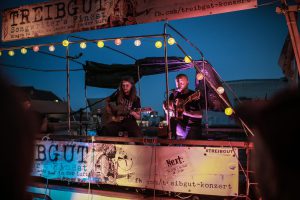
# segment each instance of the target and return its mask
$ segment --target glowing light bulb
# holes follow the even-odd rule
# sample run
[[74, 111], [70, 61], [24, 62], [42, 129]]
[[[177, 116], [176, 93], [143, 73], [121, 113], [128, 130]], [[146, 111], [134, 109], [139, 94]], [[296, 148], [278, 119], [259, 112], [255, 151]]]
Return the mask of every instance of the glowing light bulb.
[[157, 48], [161, 48], [162, 46], [162, 42], [160, 41], [156, 41], [155, 44], [156, 49]]
[[184, 60], [186, 63], [191, 63], [192, 60], [190, 59], [192, 59], [191, 56], [186, 56], [185, 55]]
[[27, 53], [27, 49], [26, 48], [22, 48], [21, 51], [22, 54], [26, 54]]
[[9, 56], [14, 56], [15, 54], [16, 53], [12, 50], [9, 50], [8, 53]]
[[33, 50], [34, 52], [38, 52], [39, 50], [39, 46], [33, 46]]
[[171, 45], [175, 44], [175, 42], [176, 42], [174, 38], [172, 38], [172, 37], [168, 39], [168, 44]]
[[141, 40], [138, 39], [134, 41], [134, 45], [136, 46], [140, 46], [141, 44]]
[[62, 45], [66, 47], [69, 46], [69, 41], [67, 40], [63, 40], [62, 43]]
[[55, 46], [54, 45], [50, 45], [49, 48], [50, 53], [51, 52], [55, 51]]
[[97, 45], [99, 48], [103, 48], [104, 46], [104, 42], [103, 41], [99, 41], [98, 40]]
[[81, 42], [80, 44], [80, 48], [85, 49], [87, 47], [86, 42]]
[[225, 109], [225, 115], [229, 116], [233, 114], [233, 112], [232, 108], [229, 107]]
[[224, 93], [224, 88], [221, 86], [217, 88], [218, 95], [219, 93], [220, 95]]
[[122, 41], [121, 39], [115, 39], [115, 45], [121, 45]]
[[197, 73], [196, 77], [198, 81], [199, 80], [203, 80], [204, 76], [202, 73]]

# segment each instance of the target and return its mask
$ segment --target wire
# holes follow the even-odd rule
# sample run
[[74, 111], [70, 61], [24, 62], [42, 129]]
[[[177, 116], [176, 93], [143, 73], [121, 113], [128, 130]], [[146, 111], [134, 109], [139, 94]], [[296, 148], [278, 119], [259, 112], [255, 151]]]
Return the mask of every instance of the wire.
[[267, 6], [273, 5], [274, 4], [278, 2], [280, 2], [280, 0], [274, 0], [276, 1], [266, 2], [267, 3], [258, 4], [258, 7]]
[[[6, 67], [7, 68], [11, 68], [23, 70], [27, 70], [41, 72], [66, 72], [66, 69], [39, 69], [32, 67], [26, 67], [18, 66], [10, 64], [1, 63], [0, 66]], [[70, 71], [84, 71], [84, 69], [78, 68], [74, 69], [70, 69]]]

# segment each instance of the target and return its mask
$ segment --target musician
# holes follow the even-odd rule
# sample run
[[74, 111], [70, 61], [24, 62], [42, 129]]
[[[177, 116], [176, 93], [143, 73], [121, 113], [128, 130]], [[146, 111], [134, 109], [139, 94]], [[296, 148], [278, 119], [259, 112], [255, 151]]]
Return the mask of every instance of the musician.
[[119, 85], [118, 91], [107, 99], [107, 103], [106, 110], [110, 117], [109, 122], [104, 126], [103, 131], [104, 134], [110, 136], [120, 136], [119, 134], [126, 131], [129, 137], [137, 137], [141, 136], [141, 132], [136, 121], [140, 119], [140, 112], [133, 110], [141, 108], [140, 98], [137, 96], [133, 78], [131, 77], [123, 77]]
[[[189, 82], [188, 77], [184, 74], [177, 74], [175, 81], [176, 85], [176, 89], [170, 94], [169, 99], [170, 118], [170, 122], [171, 130], [173, 135], [177, 139], [201, 139], [201, 132], [202, 112], [200, 106], [199, 98], [200, 98], [200, 94], [198, 91], [199, 96], [193, 100], [192, 100], [185, 104], [185, 106], [181, 106], [183, 102], [192, 96], [195, 96], [195, 92], [189, 89], [188, 86]], [[168, 115], [166, 103], [164, 103], [163, 108]], [[179, 113], [183, 114], [179, 117]]]

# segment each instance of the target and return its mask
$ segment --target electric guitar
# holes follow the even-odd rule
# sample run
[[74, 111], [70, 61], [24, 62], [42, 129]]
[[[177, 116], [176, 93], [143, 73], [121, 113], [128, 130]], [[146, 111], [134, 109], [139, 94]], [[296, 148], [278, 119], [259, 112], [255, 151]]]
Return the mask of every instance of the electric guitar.
[[[169, 114], [170, 119], [171, 117], [175, 117], [177, 119], [183, 119], [183, 113], [185, 109], [185, 105], [190, 102], [193, 101], [200, 99], [200, 91], [195, 91], [194, 93], [189, 96], [185, 99], [176, 98], [175, 100], [171, 101], [169, 101]], [[166, 114], [167, 115], [168, 115], [168, 111], [167, 109], [164, 109]], [[165, 101], [164, 106], [166, 108], [166, 102]]]

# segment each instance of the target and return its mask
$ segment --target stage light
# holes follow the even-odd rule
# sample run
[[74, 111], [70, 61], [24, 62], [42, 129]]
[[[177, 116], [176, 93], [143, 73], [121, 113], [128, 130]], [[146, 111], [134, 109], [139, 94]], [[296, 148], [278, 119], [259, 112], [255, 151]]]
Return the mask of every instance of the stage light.
[[14, 56], [15, 54], [16, 53], [12, 50], [9, 50], [8, 53], [9, 56]]
[[22, 48], [21, 51], [22, 54], [26, 54], [27, 53], [27, 49], [26, 48]]
[[121, 39], [115, 39], [114, 43], [115, 41], [115, 45], [121, 45], [122, 41]]
[[99, 48], [103, 48], [104, 46], [104, 42], [103, 41], [99, 41], [98, 40], [97, 45]]
[[87, 47], [86, 42], [81, 42], [80, 44], [80, 48], [85, 49]]
[[50, 45], [49, 47], [49, 51], [52, 52], [56, 51], [55, 50], [55, 46], [54, 45]]
[[138, 39], [134, 41], [134, 45], [136, 46], [140, 46], [141, 44], [141, 40]]
[[191, 56], [186, 56], [185, 55], [184, 60], [186, 63], [191, 63], [192, 59]]
[[168, 44], [171, 45], [175, 44], [175, 42], [176, 42], [174, 38], [170, 37], [168, 40]]
[[62, 43], [62, 45], [66, 47], [69, 46], [69, 41], [67, 40], [63, 40]]
[[156, 49], [157, 48], [161, 48], [162, 46], [162, 42], [160, 41], [156, 41], [155, 44]]
[[221, 86], [217, 88], [218, 95], [219, 93], [220, 95], [224, 93], [224, 88]]
[[201, 81], [199, 80], [203, 80], [204, 76], [202, 73], [197, 73], [197, 74], [196, 76], [197, 80]]
[[38, 52], [39, 50], [39, 46], [35, 45], [37, 46], [33, 46], [33, 50], [34, 52]]
[[225, 109], [225, 115], [229, 116], [233, 114], [233, 112], [232, 108], [228, 107]]

